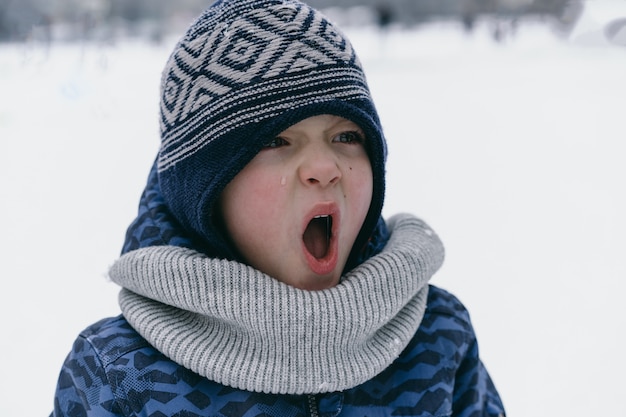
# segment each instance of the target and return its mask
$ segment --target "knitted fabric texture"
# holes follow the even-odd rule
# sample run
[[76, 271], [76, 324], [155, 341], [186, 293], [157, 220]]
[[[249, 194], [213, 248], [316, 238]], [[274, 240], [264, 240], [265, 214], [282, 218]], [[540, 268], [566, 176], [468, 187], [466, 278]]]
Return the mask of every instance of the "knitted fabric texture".
[[214, 4], [193, 24], [175, 48], [166, 65], [162, 76], [160, 112], [161, 145], [157, 161], [158, 180], [164, 200], [174, 217], [192, 238], [204, 242], [208, 256], [235, 259], [234, 251], [216, 225], [214, 206], [223, 189], [262, 148], [266, 143], [288, 127], [308, 117], [321, 114], [331, 114], [351, 120], [363, 129], [373, 173], [373, 198], [362, 228], [356, 239], [348, 264], [353, 264], [375, 228], [380, 216], [383, 203], [386, 147], [379, 119], [371, 97], [361, 65], [349, 41], [319, 12], [300, 2], [291, 0], [224, 0]]
[[209, 258], [190, 249], [168, 246], [140, 249], [122, 256], [109, 271], [111, 279], [125, 288], [120, 294], [120, 305], [127, 320], [149, 342], [172, 360], [213, 381], [243, 390], [281, 394], [311, 394], [345, 390], [367, 381], [389, 366], [408, 344], [421, 322], [425, 309], [428, 281], [443, 263], [444, 251], [440, 240], [425, 223], [410, 215], [398, 215], [388, 221], [392, 236], [384, 250], [348, 273], [338, 286], [322, 291], [304, 291], [284, 284], [244, 264]]

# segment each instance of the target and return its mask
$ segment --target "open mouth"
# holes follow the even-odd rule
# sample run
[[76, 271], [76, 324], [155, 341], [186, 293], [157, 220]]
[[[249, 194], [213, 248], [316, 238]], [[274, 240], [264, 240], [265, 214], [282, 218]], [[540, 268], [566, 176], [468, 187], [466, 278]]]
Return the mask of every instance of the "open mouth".
[[331, 215], [317, 215], [309, 222], [304, 232], [303, 237], [304, 244], [309, 253], [318, 260], [326, 257], [329, 251], [332, 234], [332, 226], [333, 220]]
[[339, 243], [341, 219], [341, 212], [334, 202], [325, 202], [314, 205], [306, 217], [306, 222], [303, 226], [302, 237], [302, 248], [305, 260], [312, 272], [320, 276], [326, 276], [335, 272], [339, 261]]

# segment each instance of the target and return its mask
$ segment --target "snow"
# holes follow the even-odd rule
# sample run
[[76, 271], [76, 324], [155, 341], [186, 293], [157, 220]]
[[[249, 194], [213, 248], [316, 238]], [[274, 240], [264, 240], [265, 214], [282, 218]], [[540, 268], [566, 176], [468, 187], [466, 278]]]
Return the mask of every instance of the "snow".
[[[478, 336], [482, 357], [501, 394], [510, 416], [609, 415], [622, 408], [621, 394], [626, 366], [622, 347], [626, 316], [622, 293], [626, 288], [626, 222], [624, 104], [626, 89], [626, 56], [624, 48], [574, 43], [554, 36], [545, 26], [527, 24], [502, 44], [492, 41], [484, 24], [471, 37], [452, 24], [391, 31], [384, 38], [369, 28], [348, 31], [363, 62], [385, 128], [389, 149], [386, 216], [402, 211], [421, 215], [442, 238], [447, 250], [446, 262], [432, 282], [456, 294], [469, 308]], [[47, 50], [40, 45], [0, 45], [0, 106], [1, 274], [5, 283], [0, 317], [3, 376], [0, 382], [0, 416], [47, 415], [52, 409], [57, 373], [77, 334], [96, 319], [118, 314], [117, 287], [106, 279], [106, 271], [119, 253], [126, 227], [134, 217], [137, 203], [158, 146], [157, 102], [160, 71], [172, 47], [171, 40], [160, 46], [131, 40], [114, 45], [58, 44]]]

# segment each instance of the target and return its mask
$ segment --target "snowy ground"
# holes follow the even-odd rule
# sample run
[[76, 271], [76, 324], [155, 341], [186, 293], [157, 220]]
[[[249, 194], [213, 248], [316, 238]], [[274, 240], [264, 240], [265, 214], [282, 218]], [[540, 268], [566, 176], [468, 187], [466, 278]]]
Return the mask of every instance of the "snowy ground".
[[[626, 48], [580, 45], [558, 39], [541, 26], [522, 26], [516, 37], [498, 45], [492, 41], [484, 27], [469, 37], [453, 26], [435, 26], [390, 33], [384, 40], [371, 30], [349, 31], [363, 61], [386, 131], [390, 150], [386, 215], [405, 210], [420, 215], [438, 231], [447, 247], [447, 262], [433, 282], [455, 293], [470, 308], [483, 356], [512, 417], [613, 415], [621, 410], [626, 366], [623, 349], [626, 314], [622, 293], [626, 288], [626, 137], [625, 133]], [[135, 215], [137, 202], [157, 147], [157, 90], [160, 72], [171, 46], [128, 42], [115, 46], [57, 45], [47, 52], [41, 47], [0, 45], [0, 220], [2, 227], [0, 274], [4, 283], [0, 317], [3, 376], [0, 381], [0, 415], [13, 417], [45, 415], [51, 410], [57, 372], [78, 331], [102, 317], [118, 314], [117, 287], [107, 281], [106, 270], [119, 253], [126, 227]]]

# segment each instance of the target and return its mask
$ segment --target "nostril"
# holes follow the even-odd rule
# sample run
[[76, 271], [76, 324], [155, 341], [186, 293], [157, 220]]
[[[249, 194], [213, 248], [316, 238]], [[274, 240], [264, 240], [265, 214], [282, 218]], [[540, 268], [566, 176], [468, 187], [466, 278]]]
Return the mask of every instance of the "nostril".
[[310, 184], [314, 185], [315, 184], [321, 184], [325, 185], [334, 184], [339, 181], [339, 176], [335, 176], [331, 178], [326, 182], [324, 182], [317, 178], [313, 177], [308, 178], [306, 181]]

